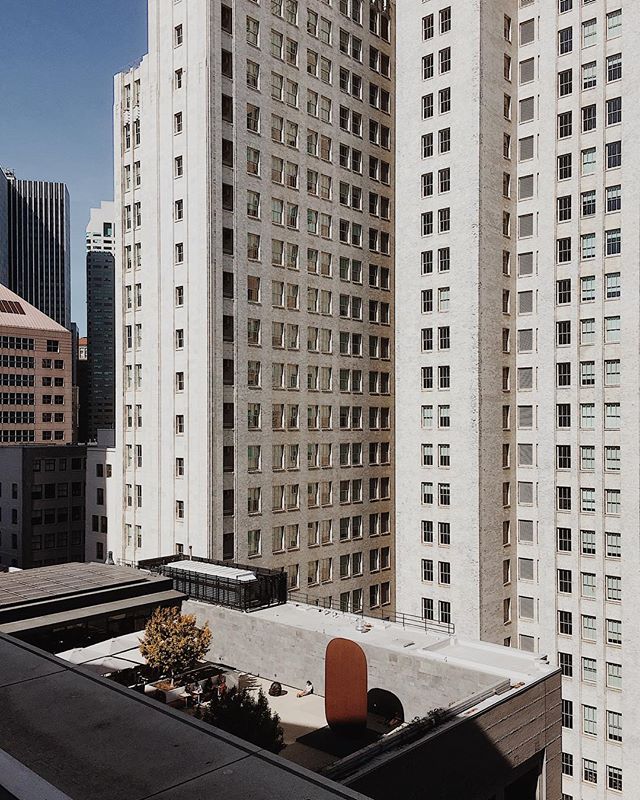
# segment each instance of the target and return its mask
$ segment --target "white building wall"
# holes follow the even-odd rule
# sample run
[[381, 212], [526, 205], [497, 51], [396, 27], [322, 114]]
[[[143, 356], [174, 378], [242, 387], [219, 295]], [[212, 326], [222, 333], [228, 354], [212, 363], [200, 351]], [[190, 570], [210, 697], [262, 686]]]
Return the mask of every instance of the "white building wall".
[[87, 446], [86, 457], [85, 512], [85, 561], [90, 562], [94, 561], [103, 562], [109, 558], [109, 523], [113, 524], [119, 519], [121, 504], [121, 487], [118, 474], [113, 432], [113, 430], [98, 430], [98, 438], [95, 443]]
[[[519, 450], [531, 448], [531, 466], [518, 465], [518, 480], [533, 483], [533, 503], [518, 505], [519, 597], [533, 599], [518, 622], [523, 647], [534, 648], [562, 666], [567, 723], [563, 729], [565, 763], [562, 797], [592, 799], [618, 796], [635, 797], [638, 793], [636, 688], [633, 678], [638, 655], [637, 627], [630, 606], [638, 588], [638, 315], [638, 186], [628, 166], [635, 144], [627, 132], [637, 126], [638, 65], [635, 56], [639, 10], [633, 2], [560, 3], [556, 9], [538, 1], [521, 4], [519, 61], [528, 78], [519, 86], [520, 102], [532, 98], [532, 116], [526, 109], [519, 120], [519, 180], [527, 185], [518, 207], [520, 219], [532, 214], [532, 232], [518, 240], [518, 329], [531, 331], [532, 348], [520, 348], [517, 366], [532, 369], [532, 390], [518, 390], [517, 404], [532, 408], [532, 424], [518, 426]], [[622, 167], [607, 163], [607, 144], [622, 142]], [[621, 254], [607, 253], [606, 232], [621, 230]], [[607, 75], [607, 58], [622, 54], [622, 80]], [[623, 97], [622, 123], [608, 117], [607, 100]], [[607, 188], [621, 186], [621, 210], [607, 209]], [[619, 344], [606, 331], [607, 319], [620, 318]], [[619, 361], [620, 381], [606, 380], [607, 362]], [[611, 714], [622, 714], [622, 743], [613, 728]], [[571, 155], [571, 175], [561, 175], [559, 159]], [[582, 118], [593, 105], [597, 118], [592, 130]], [[562, 54], [559, 43], [571, 30], [573, 46]], [[570, 113], [572, 129], [560, 131], [561, 115]], [[607, 448], [618, 448], [619, 470], [607, 456]], [[621, 622], [621, 643], [613, 643], [614, 630]], [[571, 89], [559, 88], [571, 71]], [[565, 258], [559, 253], [570, 240], [571, 253]], [[582, 163], [594, 152], [593, 168]], [[620, 490], [619, 510], [611, 493]], [[620, 666], [622, 681], [610, 673]], [[619, 291], [611, 283], [619, 272]], [[570, 215], [560, 209], [570, 201]], [[621, 29], [614, 23], [622, 10]], [[596, 208], [587, 207], [590, 192]], [[620, 420], [612, 419], [618, 403]], [[621, 595], [614, 582], [621, 576]], [[595, 236], [593, 248], [585, 237]]]
[[[117, 76], [114, 121], [116, 136], [116, 206], [122, 226], [117, 256], [119, 277], [118, 327], [143, 325], [140, 346], [119, 340], [123, 405], [117, 420], [117, 447], [122, 455], [123, 525], [110, 526], [115, 558], [130, 562], [192, 548], [193, 554], [290, 569], [292, 587], [336, 603], [360, 603], [383, 611], [392, 607], [391, 435], [393, 394], [392, 221], [369, 212], [370, 192], [389, 199], [393, 180], [392, 149], [370, 142], [369, 121], [385, 126], [392, 137], [392, 79], [370, 69], [370, 45], [388, 55], [393, 43], [369, 31], [370, 4], [363, 4], [360, 22], [315, 2], [299, 3], [295, 22], [273, 14], [271, 4], [234, 3], [223, 29], [222, 6], [198, 0], [189, 3], [154, 0], [149, 4], [149, 54], [130, 72]], [[272, 71], [298, 83], [298, 106], [272, 98]], [[272, 141], [272, 113], [298, 126], [296, 147]], [[287, 187], [272, 181], [272, 156], [298, 167], [298, 187]], [[298, 389], [272, 388], [272, 366], [281, 362], [298, 369]], [[299, 225], [286, 227], [272, 222], [272, 199], [298, 206]], [[332, 60], [332, 79], [325, 82], [307, 70], [307, 49]], [[296, 246], [299, 259], [288, 268], [272, 263], [272, 239]], [[298, 501], [282, 511], [271, 507], [273, 485], [298, 486]], [[341, 103], [362, 113], [362, 130], [358, 136], [339, 129]], [[275, 307], [272, 289], [279, 281], [298, 290], [298, 307]], [[297, 407], [299, 426], [272, 427], [272, 405]], [[296, 346], [272, 347], [272, 326], [281, 322], [298, 331]], [[355, 100], [341, 89], [340, 66], [362, 77], [362, 99]], [[324, 199], [307, 191], [308, 169], [332, 179], [331, 194]], [[297, 43], [297, 68], [273, 54], [272, 31], [282, 32], [284, 49]], [[308, 113], [308, 91], [332, 101], [330, 122]], [[331, 156], [324, 159], [310, 153], [307, 131], [315, 131], [331, 140]], [[308, 349], [309, 328], [323, 328], [332, 335], [330, 353]], [[331, 235], [319, 236], [307, 228], [307, 211], [331, 216]], [[363, 226], [360, 246], [339, 241], [340, 219]], [[340, 204], [341, 180], [362, 191], [362, 210]], [[340, 166], [341, 143], [361, 152], [362, 173]], [[331, 371], [332, 381], [324, 390], [308, 389], [308, 373], [316, 367]], [[361, 41], [361, 61], [339, 50], [341, 29]], [[340, 296], [357, 296], [362, 308], [361, 319], [340, 316]], [[308, 461], [308, 448], [331, 444], [331, 459], [321, 469]], [[356, 283], [341, 277], [340, 256], [361, 262], [361, 276]], [[361, 423], [356, 430], [340, 427], [340, 407], [359, 408]], [[296, 463], [281, 470], [272, 453], [281, 444], [298, 452]], [[389, 93], [387, 112], [368, 103], [370, 82]], [[328, 275], [310, 270], [309, 249], [332, 258]], [[340, 388], [341, 368], [361, 372], [362, 390]], [[323, 545], [312, 541], [312, 526], [323, 519], [331, 522], [331, 538]], [[309, 309], [308, 297], [316, 289], [332, 298], [325, 314]], [[316, 506], [307, 501], [314, 483], [331, 485], [330, 499]], [[340, 351], [341, 334], [361, 336], [361, 352], [353, 356]], [[369, 227], [390, 236], [389, 254], [369, 246]], [[341, 444], [361, 447], [360, 465], [340, 464]], [[306, 425], [310, 406], [329, 409], [324, 429]], [[313, 15], [332, 25], [331, 42], [324, 43], [313, 32]], [[384, 180], [369, 180], [370, 158], [385, 161], [389, 173]], [[247, 86], [247, 62], [261, 66], [260, 90]], [[247, 105], [260, 106], [260, 131], [247, 130]], [[261, 365], [261, 387], [248, 387], [248, 365], [256, 359]], [[261, 406], [261, 430], [248, 430], [249, 403]], [[260, 150], [260, 175], [247, 171], [247, 147]], [[247, 214], [249, 192], [260, 192], [261, 212], [256, 220]], [[369, 422], [370, 406], [388, 412], [384, 431]], [[248, 320], [261, 322], [261, 340], [258, 347], [248, 342]], [[385, 288], [369, 285], [370, 267], [387, 270]], [[324, 581], [309, 581], [314, 562], [331, 563]], [[358, 535], [340, 537], [341, 520], [359, 519]], [[385, 373], [387, 388], [369, 391], [369, 372]], [[388, 320], [370, 319], [369, 301], [387, 306]], [[261, 447], [260, 469], [249, 471], [248, 447]], [[369, 463], [369, 445], [385, 446], [384, 463]], [[361, 497], [341, 496], [341, 480], [361, 486]], [[248, 41], [247, 19], [260, 24], [258, 48]], [[385, 338], [389, 353], [376, 358], [370, 337]], [[248, 277], [261, 279], [258, 303], [248, 297]], [[259, 258], [250, 256], [247, 239], [257, 233], [261, 240]], [[261, 490], [261, 508], [249, 511], [248, 499], [253, 488]], [[141, 203], [142, 225], [126, 227], [127, 214], [134, 218], [136, 203]], [[384, 562], [370, 570], [370, 549], [386, 553]], [[274, 529], [286, 529], [286, 547], [275, 548]], [[258, 553], [250, 549], [249, 530], [261, 532]], [[233, 232], [234, 254], [224, 252], [223, 235]], [[369, 480], [385, 485], [383, 499], [377, 499]], [[233, 166], [223, 152], [223, 140], [233, 151]], [[349, 570], [340, 578], [340, 559], [349, 559]], [[182, 177], [176, 177], [175, 158], [182, 157]], [[139, 117], [141, 138], [136, 146], [134, 124]], [[184, 259], [176, 263], [176, 245], [183, 245]], [[135, 264], [135, 247], [141, 245], [141, 265]], [[182, 114], [182, 131], [175, 130], [176, 114]], [[182, 219], [177, 219], [175, 203], [182, 200]], [[142, 425], [137, 424], [136, 406], [142, 406]], [[177, 459], [183, 459], [184, 474], [177, 474]], [[183, 345], [176, 347], [177, 332], [182, 331]], [[132, 145], [124, 146], [129, 124]], [[133, 174], [139, 161], [140, 186]], [[381, 517], [389, 519], [380, 535]], [[372, 5], [374, 22], [381, 15]], [[139, 103], [134, 89], [140, 80]]]
[[[503, 37], [503, 18], [513, 3], [467, 3], [463, 14], [449, 3], [408, 1], [398, 5], [397, 98], [397, 303], [397, 394], [402, 400], [397, 409], [397, 465], [398, 607], [416, 614], [432, 613], [424, 604], [432, 602], [434, 619], [447, 618], [441, 603], [450, 603], [451, 619], [460, 635], [483, 637], [501, 643], [512, 635], [508, 611], [511, 587], [503, 578], [503, 562], [510, 559], [510, 452], [503, 457], [503, 446], [510, 448], [512, 433], [502, 427], [503, 406], [510, 406], [510, 371], [503, 380], [503, 369], [511, 371], [510, 337], [511, 319], [509, 312], [511, 238], [503, 230], [503, 213], [511, 214], [512, 198], [503, 196], [503, 173], [510, 173], [510, 162], [503, 157], [503, 135], [511, 135], [513, 124], [504, 115], [503, 98], [512, 88], [504, 76], [504, 54], [511, 55], [512, 45]], [[451, 225], [447, 233], [439, 229], [438, 210], [450, 209]], [[439, 179], [441, 169], [450, 169], [451, 185], [449, 192], [440, 192]], [[434, 184], [432, 196], [422, 197], [421, 178], [430, 173]], [[441, 73], [439, 59], [445, 48], [451, 48], [451, 70]], [[450, 130], [451, 151], [440, 153], [439, 131]], [[433, 116], [422, 119], [423, 97], [433, 97]], [[438, 262], [442, 248], [450, 248], [450, 269], [444, 270]], [[440, 91], [451, 91], [451, 111], [439, 107]], [[421, 214], [433, 213], [433, 233], [422, 230]], [[450, 565], [451, 584], [442, 583], [439, 563]], [[433, 336], [433, 350], [427, 350], [420, 339], [424, 328]], [[439, 381], [439, 367], [450, 367], [450, 387]], [[423, 77], [424, 58], [433, 57], [433, 77]], [[433, 136], [433, 155], [422, 150], [423, 136]], [[438, 337], [445, 327], [450, 332], [450, 347], [442, 347]], [[446, 505], [439, 491], [441, 485], [450, 486], [450, 503]], [[449, 445], [450, 465], [440, 459], [440, 446]], [[425, 483], [433, 490], [433, 502], [421, 495]], [[424, 465], [424, 447], [431, 448], [432, 465]], [[423, 573], [425, 562], [433, 565], [433, 580]], [[442, 291], [449, 289], [448, 309], [442, 305]], [[438, 417], [449, 409], [449, 427]], [[443, 536], [442, 525], [450, 528], [450, 542]], [[433, 23], [433, 36], [424, 33]], [[444, 21], [451, 14], [450, 30]], [[425, 378], [423, 370], [434, 370]]]

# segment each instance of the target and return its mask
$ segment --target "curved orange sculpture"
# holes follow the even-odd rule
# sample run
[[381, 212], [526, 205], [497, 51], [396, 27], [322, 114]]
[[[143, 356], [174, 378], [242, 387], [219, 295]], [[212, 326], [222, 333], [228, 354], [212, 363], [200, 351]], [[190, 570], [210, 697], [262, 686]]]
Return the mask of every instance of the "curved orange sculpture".
[[325, 659], [325, 713], [327, 721], [332, 730], [349, 735], [357, 734], [367, 728], [367, 663], [365, 654], [358, 644], [350, 640], [338, 638], [330, 641], [326, 648]]

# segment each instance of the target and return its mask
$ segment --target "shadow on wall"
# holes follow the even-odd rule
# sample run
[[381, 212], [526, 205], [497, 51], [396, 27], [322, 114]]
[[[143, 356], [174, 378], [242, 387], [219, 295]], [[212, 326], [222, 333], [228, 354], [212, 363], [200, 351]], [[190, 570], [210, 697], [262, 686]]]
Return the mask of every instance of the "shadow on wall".
[[375, 800], [388, 800], [391, 796], [408, 800], [520, 800], [557, 799], [543, 792], [544, 782], [542, 778], [543, 752], [539, 753], [515, 769], [476, 722], [471, 719], [407, 748], [404, 752], [389, 753], [387, 757], [376, 759], [372, 768], [342, 781], [346, 786]]

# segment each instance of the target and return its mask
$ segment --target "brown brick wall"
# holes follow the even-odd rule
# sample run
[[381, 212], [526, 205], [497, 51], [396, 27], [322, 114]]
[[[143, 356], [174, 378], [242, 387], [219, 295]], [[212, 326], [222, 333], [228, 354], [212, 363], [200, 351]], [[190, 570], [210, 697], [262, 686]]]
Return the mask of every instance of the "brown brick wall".
[[[50, 331], [9, 326], [0, 328], [0, 335], [34, 339], [34, 350], [0, 348], [0, 374], [34, 375], [33, 387], [21, 386], [0, 386], [0, 392], [20, 392], [34, 395], [34, 405], [15, 405], [3, 404], [0, 397], [0, 412], [11, 411], [34, 412], [34, 420], [33, 424], [3, 422], [0, 415], [0, 444], [20, 444], [28, 442], [12, 442], [3, 440], [3, 431], [33, 431], [34, 435], [33, 442], [37, 444], [50, 443], [71, 443], [73, 427], [72, 346], [71, 333], [67, 331]], [[2, 355], [29, 357], [35, 358], [33, 368], [16, 368], [2, 365]], [[59, 377], [63, 377], [64, 387], [44, 386], [43, 379], [51, 378], [52, 383]], [[55, 340], [59, 342], [59, 352], [47, 352], [47, 340]], [[64, 413], [64, 422], [55, 422], [55, 413]], [[45, 395], [51, 395], [51, 404], [46, 404], [42, 401]], [[63, 361], [63, 369], [55, 368], [55, 360]], [[51, 368], [42, 366], [46, 359], [51, 359], [52, 364]], [[64, 397], [60, 405], [55, 403], [55, 395]], [[51, 421], [43, 421], [44, 414], [51, 414]], [[62, 438], [56, 439], [56, 432], [62, 432]], [[51, 438], [45, 438], [45, 432], [50, 432]]]

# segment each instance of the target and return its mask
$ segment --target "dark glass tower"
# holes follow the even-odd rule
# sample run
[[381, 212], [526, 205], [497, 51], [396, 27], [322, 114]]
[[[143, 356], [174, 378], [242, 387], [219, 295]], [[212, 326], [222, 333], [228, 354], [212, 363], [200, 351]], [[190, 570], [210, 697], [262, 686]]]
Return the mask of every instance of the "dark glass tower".
[[64, 183], [32, 180], [19, 180], [10, 172], [6, 172], [7, 183], [8, 237], [8, 282], [9, 288], [47, 315], [69, 330], [70, 324], [70, 204], [68, 191]]

